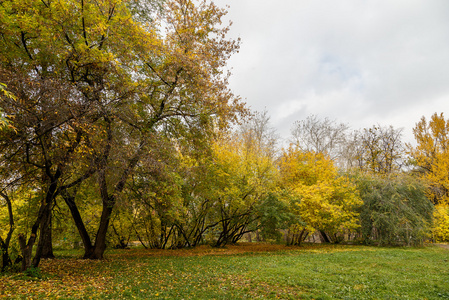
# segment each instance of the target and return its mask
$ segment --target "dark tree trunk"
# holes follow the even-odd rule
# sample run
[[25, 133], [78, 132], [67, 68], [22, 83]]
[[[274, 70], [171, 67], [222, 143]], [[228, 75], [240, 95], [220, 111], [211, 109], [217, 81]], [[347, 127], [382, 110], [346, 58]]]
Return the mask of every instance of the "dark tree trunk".
[[40, 234], [38, 246], [37, 251], [41, 252], [40, 253], [40, 257], [46, 259], [51, 259], [55, 258], [54, 253], [53, 255], [52, 236], [52, 213], [51, 209], [50, 209], [45, 212], [45, 213], [40, 226]]
[[0, 192], [1, 195], [5, 200], [7, 204], [9, 219], [9, 224], [10, 226], [7, 235], [6, 239], [4, 241], [0, 236], [0, 249], [2, 253], [2, 272], [7, 266], [11, 265], [11, 260], [9, 254], [9, 247], [11, 238], [15, 228], [14, 223], [12, 207], [11, 201], [9, 197], [6, 193]]
[[[48, 205], [43, 205], [42, 213], [40, 213], [36, 221], [35, 226], [39, 228], [39, 240], [36, 251], [35, 255], [32, 261], [32, 266], [37, 268], [40, 262], [41, 258], [45, 258], [43, 256], [44, 252], [44, 248], [48, 247], [48, 241], [51, 245], [51, 228], [48, 227], [51, 213], [51, 203], [46, 204]], [[34, 240], [33, 243], [26, 246], [31, 248], [31, 252], [34, 244]], [[47, 240], [50, 239], [50, 242]], [[36, 233], [35, 236], [36, 238]]]
[[103, 259], [106, 248], [106, 243], [107, 233], [112, 213], [116, 200], [116, 195], [120, 194], [123, 190], [126, 182], [131, 173], [135, 168], [144, 152], [145, 141], [141, 142], [137, 151], [133, 157], [129, 160], [126, 168], [124, 169], [119, 181], [115, 185], [113, 192], [109, 194], [107, 181], [106, 177], [107, 159], [111, 147], [112, 133], [110, 126], [110, 121], [106, 117], [105, 119], [109, 124], [107, 132], [108, 132], [108, 138], [109, 142], [105, 150], [104, 157], [100, 160], [98, 174], [98, 181], [102, 202], [103, 208], [99, 226], [97, 233], [93, 250], [88, 258], [93, 259]]
[[19, 234], [18, 239], [21, 251], [22, 257], [22, 262], [21, 271], [25, 271], [31, 267], [31, 262], [32, 248], [34, 244], [36, 236], [33, 233], [27, 244], [25, 236], [23, 234]]
[[46, 205], [45, 203], [42, 203], [39, 209], [38, 217], [32, 227], [30, 237], [27, 242], [25, 237], [23, 234], [19, 234], [18, 239], [21, 252], [23, 260], [22, 261], [22, 266], [21, 271], [25, 271], [31, 267], [31, 266], [35, 267], [39, 266], [40, 258], [37, 252], [33, 261], [33, 266], [32, 263], [32, 250], [37, 238], [37, 232], [40, 224], [44, 216], [46, 210], [50, 209], [50, 205]]
[[331, 242], [327, 235], [324, 231], [320, 230], [319, 233], [320, 231], [321, 242], [324, 243], [329, 243]]
[[93, 250], [93, 246], [89, 235], [87, 231], [83, 221], [81, 215], [75, 202], [75, 197], [65, 192], [64, 194], [63, 192], [63, 197], [70, 211], [75, 224], [82, 240], [85, 252], [84, 254], [84, 258], [89, 258], [92, 254]]
[[6, 267], [10, 266], [11, 264], [11, 260], [9, 254], [9, 243], [7, 244], [0, 236], [0, 249], [2, 253], [2, 266], [1, 271], [4, 271]]
[[40, 253], [37, 252], [33, 260], [33, 264], [31, 264], [32, 258], [32, 250], [36, 240], [37, 236], [37, 232], [46, 212], [46, 210], [50, 210], [50, 204], [42, 203], [39, 209], [38, 215], [36, 220], [31, 229], [30, 237], [27, 242], [25, 237], [23, 234], [19, 234], [18, 239], [23, 259], [22, 262], [22, 266], [21, 270], [24, 271], [31, 267], [38, 267], [40, 260]]
[[[55, 198], [58, 184], [58, 180], [61, 175], [59, 168], [55, 175], [52, 179], [45, 197], [45, 202], [41, 204], [39, 211], [38, 216], [34, 225], [33, 224], [31, 235], [27, 245], [24, 244], [27, 255], [29, 250], [31, 255], [37, 234], [38, 227], [41, 229], [39, 243], [37, 248], [36, 253], [32, 262], [33, 267], [37, 268], [39, 264], [42, 257], [44, 247], [46, 238], [51, 238], [51, 233], [50, 236], [45, 237], [50, 229], [48, 226], [49, 224], [48, 222], [51, 217], [51, 211], [53, 202]], [[49, 170], [46, 175], [50, 174]]]
[[110, 222], [110, 218], [112, 213], [115, 200], [113, 197], [110, 197], [108, 203], [103, 205], [103, 209], [98, 230], [96, 235], [95, 244], [92, 252], [88, 258], [91, 259], [104, 259], [104, 252], [106, 249], [106, 244], [107, 232]]

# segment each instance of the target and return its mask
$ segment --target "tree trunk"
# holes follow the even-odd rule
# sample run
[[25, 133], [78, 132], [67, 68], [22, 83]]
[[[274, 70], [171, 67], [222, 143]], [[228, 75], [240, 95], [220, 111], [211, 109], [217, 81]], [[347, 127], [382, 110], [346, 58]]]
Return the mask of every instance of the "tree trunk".
[[52, 213], [51, 209], [47, 209], [45, 213], [41, 222], [40, 227], [40, 233], [38, 246], [36, 252], [40, 252], [40, 258], [52, 259], [55, 257], [53, 253], [52, 240]]
[[111, 147], [112, 135], [111, 120], [105, 116], [105, 120], [108, 124], [107, 132], [108, 136], [108, 143], [105, 149], [103, 156], [99, 161], [98, 170], [98, 182], [103, 208], [99, 226], [97, 233], [93, 250], [87, 258], [94, 259], [103, 259], [106, 246], [107, 231], [110, 222], [110, 218], [116, 201], [116, 196], [122, 192], [125, 187], [126, 182], [130, 174], [135, 168], [144, 152], [144, 146], [146, 142], [143, 140], [140, 144], [138, 149], [134, 156], [128, 161], [128, 165], [123, 171], [118, 182], [115, 185], [113, 192], [109, 194], [106, 176], [106, 172], [109, 154]]
[[329, 243], [331, 242], [328, 237], [326, 233], [324, 231], [321, 230], [319, 231], [320, 233], [321, 242], [323, 243]]
[[28, 243], [27, 244], [26, 239], [23, 234], [19, 234], [18, 238], [22, 256], [22, 261], [21, 272], [25, 271], [31, 267], [31, 262], [32, 250], [36, 237], [36, 235], [32, 233]]
[[4, 241], [0, 236], [0, 244], [1, 248], [0, 249], [2, 253], [2, 272], [7, 266], [11, 265], [11, 260], [9, 256], [9, 247], [11, 238], [14, 231], [15, 226], [14, 223], [12, 207], [11, 201], [7, 194], [0, 192], [1, 195], [5, 200], [7, 204], [9, 219], [9, 224], [10, 226], [7, 235], [6, 239]]
[[84, 254], [84, 258], [89, 258], [92, 254], [93, 250], [93, 246], [89, 235], [87, 231], [83, 221], [80, 213], [74, 200], [75, 198], [76, 197], [70, 195], [67, 193], [63, 193], [63, 197], [70, 211], [75, 224], [82, 240], [85, 252]]
[[11, 265], [11, 260], [9, 256], [9, 244], [7, 244], [0, 236], [0, 244], [1, 248], [0, 249], [2, 253], [2, 266], [1, 271], [4, 271], [7, 266]]
[[98, 229], [95, 241], [95, 244], [92, 252], [88, 258], [91, 259], [104, 259], [104, 252], [106, 249], [106, 244], [107, 232], [113, 208], [113, 198], [112, 196], [108, 205], [104, 205], [100, 221], [99, 229]]
[[[32, 261], [32, 266], [36, 268], [38, 267], [41, 258], [44, 258], [43, 253], [44, 255], [44, 247], [48, 252], [49, 242], [51, 247], [51, 227], [47, 227], [52, 223], [49, 224], [51, 217], [51, 203], [45, 204], [47, 205], [42, 204], [41, 211], [35, 224], [36, 227], [39, 227], [40, 231], [39, 236], [39, 240], [36, 251], [35, 255]], [[34, 244], [34, 240], [31, 245], [25, 245], [31, 248], [30, 251], [31, 251]], [[35, 235], [36, 238], [36, 232]]]

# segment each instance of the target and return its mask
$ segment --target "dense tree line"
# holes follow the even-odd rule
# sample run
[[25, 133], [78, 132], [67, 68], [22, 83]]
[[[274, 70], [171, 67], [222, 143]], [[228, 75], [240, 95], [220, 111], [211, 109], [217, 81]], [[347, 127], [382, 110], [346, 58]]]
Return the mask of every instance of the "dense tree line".
[[207, 1], [172, 0], [168, 1], [104, 1], [76, 0], [56, 3], [48, 0], [8, 0], [0, 2], [0, 105], [1, 109], [0, 152], [0, 241], [3, 270], [20, 257], [22, 270], [39, 265], [40, 259], [53, 257], [53, 247], [83, 247], [85, 259], [103, 259], [106, 247], [126, 247], [137, 240], [144, 248], [173, 248], [192, 247], [206, 243], [219, 247], [242, 240], [277, 241], [296, 246], [317, 235], [323, 242], [353, 242], [418, 245], [428, 239], [449, 240], [447, 197], [447, 145], [449, 122], [441, 115], [434, 115], [428, 124], [424, 117], [415, 128], [416, 148], [401, 142], [401, 130], [377, 125], [351, 133], [348, 125], [312, 116], [293, 124], [290, 146], [283, 149], [266, 113], [250, 113], [227, 86], [226, 60], [239, 49], [239, 41], [225, 38], [229, 27], [220, 24], [226, 11]]

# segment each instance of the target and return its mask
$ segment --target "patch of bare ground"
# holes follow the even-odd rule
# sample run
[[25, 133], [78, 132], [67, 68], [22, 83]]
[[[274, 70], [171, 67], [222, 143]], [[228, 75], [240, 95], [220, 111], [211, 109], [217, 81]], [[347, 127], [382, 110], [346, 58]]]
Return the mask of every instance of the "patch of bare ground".
[[447, 249], [449, 250], [449, 245], [447, 244], [434, 244], [437, 246], [442, 248]]

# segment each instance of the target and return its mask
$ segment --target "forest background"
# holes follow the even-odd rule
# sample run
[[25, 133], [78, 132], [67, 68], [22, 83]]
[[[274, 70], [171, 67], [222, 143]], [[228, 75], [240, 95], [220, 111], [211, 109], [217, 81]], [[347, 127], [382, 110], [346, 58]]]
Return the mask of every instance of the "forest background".
[[406, 145], [401, 140], [402, 129], [377, 125], [354, 131], [346, 124], [313, 115], [292, 125], [290, 146], [282, 148], [266, 112], [252, 112], [228, 88], [229, 73], [225, 71], [226, 62], [239, 48], [239, 41], [226, 38], [230, 25], [223, 25], [220, 20], [227, 12], [210, 1], [77, 0], [64, 1], [36, 0], [5, 0], [0, 3], [0, 106], [2, 110], [0, 138], [0, 225], [2, 271], [16, 268], [14, 261], [24, 270], [38, 267], [41, 259], [53, 257], [53, 247], [83, 247], [85, 259], [103, 259], [106, 247], [127, 247], [136, 240], [145, 248], [180, 248], [208, 244], [219, 247], [240, 241], [244, 238], [298, 245], [313, 235], [328, 243], [346, 242], [387, 245], [419, 245], [427, 241], [447, 242], [449, 238], [448, 173], [449, 164], [448, 143], [449, 122], [442, 113], [418, 120], [414, 132], [416, 145]]

